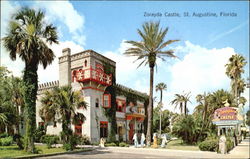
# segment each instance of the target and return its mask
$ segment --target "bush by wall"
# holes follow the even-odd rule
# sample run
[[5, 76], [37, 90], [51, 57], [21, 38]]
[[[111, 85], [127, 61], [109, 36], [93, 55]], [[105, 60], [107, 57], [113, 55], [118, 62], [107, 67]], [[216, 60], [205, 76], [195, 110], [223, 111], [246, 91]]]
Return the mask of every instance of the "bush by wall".
[[10, 146], [13, 142], [13, 137], [11, 136], [7, 137], [0, 138], [0, 145], [3, 146]]
[[130, 146], [126, 143], [124, 142], [120, 142], [122, 143], [119, 143], [119, 147], [128, 147]]
[[0, 138], [4, 138], [9, 136], [8, 133], [5, 132], [0, 134]]
[[43, 135], [40, 140], [41, 140], [41, 142], [46, 144], [48, 148], [51, 148], [53, 144], [57, 144], [59, 140], [59, 137], [56, 135]]
[[24, 149], [24, 137], [23, 137], [19, 134], [15, 134], [13, 137], [13, 141], [16, 142], [17, 146], [18, 144], [19, 149], [22, 149], [20, 150]]
[[90, 145], [91, 144], [90, 141], [89, 137], [85, 135], [84, 135], [80, 137], [79, 138], [78, 143], [76, 144], [83, 145]]
[[67, 151], [71, 151], [75, 149], [77, 144], [79, 144], [80, 140], [80, 137], [78, 135], [74, 134], [72, 135], [70, 135], [69, 138], [69, 143], [64, 143], [63, 148]]
[[41, 142], [41, 137], [45, 135], [46, 135], [45, 131], [43, 126], [40, 126], [35, 130], [34, 135], [35, 142]]
[[109, 143], [107, 143], [104, 145], [108, 147], [111, 146], [117, 146], [117, 144], [113, 142]]
[[227, 152], [228, 152], [234, 148], [234, 143], [232, 138], [228, 137], [226, 138], [227, 140], [226, 139]]
[[206, 140], [200, 143], [199, 145], [199, 149], [202, 151], [215, 151], [213, 152], [217, 151], [218, 145], [218, 141], [214, 139], [210, 139]]

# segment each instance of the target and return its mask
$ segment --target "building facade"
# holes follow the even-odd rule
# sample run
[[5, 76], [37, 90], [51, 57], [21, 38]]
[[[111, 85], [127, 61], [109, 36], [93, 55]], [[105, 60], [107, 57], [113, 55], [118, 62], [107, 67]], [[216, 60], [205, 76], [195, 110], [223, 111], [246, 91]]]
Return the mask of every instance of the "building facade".
[[[43, 84], [39, 84], [38, 95], [37, 99], [36, 120], [37, 126], [45, 123], [39, 115], [39, 111], [42, 106], [40, 101], [45, 91], [49, 91], [55, 87], [60, 86], [71, 85], [73, 90], [80, 91], [85, 101], [88, 104], [87, 109], [77, 109], [77, 112], [85, 115], [86, 119], [83, 123], [76, 125], [70, 125], [74, 133], [80, 135], [85, 135], [89, 137], [91, 142], [98, 142], [101, 137], [107, 138], [109, 136], [112, 125], [110, 121], [110, 116], [104, 113], [109, 109], [115, 110], [115, 118], [117, 129], [116, 139], [122, 141], [131, 142], [134, 132], [141, 133], [144, 131], [145, 107], [147, 104], [148, 98], [147, 94], [139, 92], [116, 83], [116, 63], [110, 59], [92, 50], [88, 50], [71, 55], [71, 50], [68, 48], [62, 50], [62, 55], [59, 59], [59, 81], [55, 81]], [[55, 120], [48, 123], [46, 134], [52, 134], [59, 135], [62, 130], [62, 126], [60, 122]]]

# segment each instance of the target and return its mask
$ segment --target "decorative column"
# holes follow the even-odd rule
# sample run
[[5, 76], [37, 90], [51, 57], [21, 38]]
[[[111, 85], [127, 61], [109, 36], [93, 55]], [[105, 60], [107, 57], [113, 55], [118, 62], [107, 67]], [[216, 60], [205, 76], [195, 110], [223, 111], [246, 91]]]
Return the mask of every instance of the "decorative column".
[[218, 136], [220, 136], [220, 126], [218, 126]]

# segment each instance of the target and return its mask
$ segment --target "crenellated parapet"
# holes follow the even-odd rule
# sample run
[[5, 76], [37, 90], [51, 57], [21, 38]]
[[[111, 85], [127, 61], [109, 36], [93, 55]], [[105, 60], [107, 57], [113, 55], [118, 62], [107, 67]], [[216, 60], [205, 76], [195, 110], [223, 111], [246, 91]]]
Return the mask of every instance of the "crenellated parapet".
[[120, 84], [116, 84], [116, 87], [122, 89], [122, 90], [130, 93], [135, 94], [142, 97], [147, 98], [149, 98], [149, 96], [145, 93], [140, 92], [133, 89], [127, 87]]
[[45, 90], [46, 91], [53, 89], [54, 87], [58, 87], [59, 85], [59, 81], [58, 80], [56, 81], [49, 82], [43, 83], [38, 85], [38, 94], [42, 94]]
[[99, 60], [103, 61], [112, 65], [113, 66], [115, 66], [116, 63], [112, 60], [100, 54], [99, 54], [92, 50], [86, 50], [82, 52], [81, 52], [68, 56], [63, 56], [59, 57], [59, 64], [63, 62], [68, 61], [68, 60], [73, 61], [81, 59], [92, 56]]

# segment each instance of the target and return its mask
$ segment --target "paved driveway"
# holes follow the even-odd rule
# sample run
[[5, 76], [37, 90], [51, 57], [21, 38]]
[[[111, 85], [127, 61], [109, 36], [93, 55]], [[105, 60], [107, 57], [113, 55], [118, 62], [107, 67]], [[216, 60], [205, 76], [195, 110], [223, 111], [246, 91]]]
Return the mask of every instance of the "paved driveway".
[[133, 148], [132, 147], [126, 148], [116, 147], [98, 148], [92, 151], [87, 152], [83, 152], [75, 154], [69, 154], [57, 156], [43, 157], [46, 158], [68, 158], [72, 159], [77, 158], [97, 158], [99, 159], [104, 158], [108, 158], [112, 159], [117, 158], [127, 158], [131, 159], [136, 158], [249, 158], [249, 138], [244, 140], [241, 144], [234, 149], [228, 154], [217, 154], [216, 152], [192, 151], [173, 150], [167, 149], [163, 149]]

